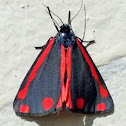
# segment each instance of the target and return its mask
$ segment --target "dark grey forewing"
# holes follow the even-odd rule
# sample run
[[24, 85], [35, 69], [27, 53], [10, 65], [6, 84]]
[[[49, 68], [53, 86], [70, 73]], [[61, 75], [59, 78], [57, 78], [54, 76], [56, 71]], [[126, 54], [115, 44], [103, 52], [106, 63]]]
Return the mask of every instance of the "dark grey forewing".
[[[113, 102], [110, 95], [106, 98], [102, 98], [99, 92], [99, 88], [98, 83], [92, 74], [91, 68], [90, 67], [86, 60], [82, 54], [82, 53], [77, 43], [73, 46], [72, 45], [71, 56], [71, 86], [70, 84], [71, 90], [71, 95], [73, 107], [72, 111], [74, 112], [87, 113], [93, 113], [100, 112], [97, 108], [101, 105], [103, 105], [103, 108], [100, 108], [102, 113], [104, 111], [109, 111], [113, 109]], [[84, 50], [85, 50], [93, 65], [97, 73], [103, 87], [108, 91], [106, 86], [101, 76], [93, 62], [90, 57], [85, 48], [82, 46]], [[104, 105], [105, 103], [105, 107]], [[98, 105], [99, 103], [99, 106]]]
[[[29, 106], [29, 113], [27, 114], [36, 115], [42, 115], [46, 114], [50, 112], [54, 112], [56, 111], [56, 107], [59, 97], [61, 89], [60, 80], [60, 70], [61, 52], [61, 47], [59, 43], [54, 43], [50, 51], [46, 57], [42, 64], [39, 68], [34, 79], [32, 81], [29, 86], [26, 98], [23, 100], [18, 100], [16, 96], [14, 103], [14, 108], [16, 112], [16, 113], [20, 114], [24, 114], [19, 112], [21, 106], [24, 104]], [[25, 85], [28, 78], [35, 64], [43, 52], [43, 50], [39, 55], [35, 62], [30, 69], [23, 82], [21, 86], [19, 91], [24, 88], [24, 84]], [[48, 101], [50, 97], [53, 101], [51, 101], [52, 106], [49, 110], [48, 104], [45, 111], [43, 101], [43, 100], [47, 98], [47, 102]]]

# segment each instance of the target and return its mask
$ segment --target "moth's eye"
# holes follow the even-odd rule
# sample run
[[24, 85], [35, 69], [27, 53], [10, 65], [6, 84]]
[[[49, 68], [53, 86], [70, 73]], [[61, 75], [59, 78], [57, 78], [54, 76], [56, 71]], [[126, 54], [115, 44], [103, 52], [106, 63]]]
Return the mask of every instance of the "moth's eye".
[[64, 33], [60, 34], [63, 36], [64, 36]]

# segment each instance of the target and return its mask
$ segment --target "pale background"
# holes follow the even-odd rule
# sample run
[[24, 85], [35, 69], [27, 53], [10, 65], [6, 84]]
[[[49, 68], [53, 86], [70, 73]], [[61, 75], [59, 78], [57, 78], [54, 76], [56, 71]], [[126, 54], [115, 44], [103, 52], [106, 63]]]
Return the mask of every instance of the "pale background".
[[[49, 6], [51, 10], [55, 13], [66, 23], [68, 18], [68, 11], [70, 10], [72, 14], [72, 18], [76, 14], [80, 7], [81, 0], [55, 0], [51, 1], [47, 0], [0, 0], [0, 126], [36, 126], [40, 125], [49, 126], [121, 126], [126, 126], [126, 115], [125, 117], [126, 109], [126, 54], [126, 0], [90, 0], [84, 1], [86, 7], [87, 15], [87, 27], [86, 31], [85, 40], [90, 40], [95, 39], [96, 43], [87, 48], [88, 51], [97, 66], [102, 66], [99, 69], [113, 98], [115, 105], [115, 111], [111, 113], [103, 115], [94, 115], [86, 116], [82, 114], [74, 114], [70, 112], [65, 111], [61, 112], [59, 116], [57, 114], [45, 116], [41, 118], [23, 118], [16, 116], [12, 107], [13, 101], [22, 81], [30, 67], [41, 50], [34, 50], [34, 46], [40, 46], [44, 45], [51, 36], [55, 36], [57, 33], [49, 16], [45, 11], [46, 8], [41, 4], [43, 3]], [[84, 13], [82, 9], [78, 16], [73, 20], [72, 25], [74, 31], [76, 35], [82, 38], [83, 34], [84, 22]], [[59, 24], [61, 22], [56, 18], [55, 18]]]

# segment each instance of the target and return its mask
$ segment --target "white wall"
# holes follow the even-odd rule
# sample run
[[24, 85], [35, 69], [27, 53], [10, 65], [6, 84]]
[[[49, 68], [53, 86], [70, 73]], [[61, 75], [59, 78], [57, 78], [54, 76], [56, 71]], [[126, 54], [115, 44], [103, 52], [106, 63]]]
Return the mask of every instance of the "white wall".
[[[76, 125], [80, 126], [84, 125], [83, 116], [79, 114], [75, 115], [68, 112], [62, 112], [59, 117], [55, 116], [43, 117], [42, 120], [30, 122], [17, 117], [14, 113], [12, 109], [12, 103], [14, 98], [23, 79], [33, 62], [41, 50], [36, 51], [34, 48], [36, 46], [40, 46], [46, 43], [46, 42], [50, 36], [55, 36], [57, 33], [49, 16], [45, 11], [45, 9], [42, 3], [49, 6], [51, 10], [59, 16], [65, 22], [67, 22], [68, 16], [68, 11], [70, 10], [73, 17], [80, 8], [81, 0], [57, 0], [52, 1], [46, 0], [1, 0], [0, 3], [0, 67], [0, 108], [1, 118], [3, 118], [3, 122], [2, 125], [7, 124], [7, 126], [12, 125], [6, 120], [11, 119], [11, 123], [19, 126], [23, 124], [26, 125], [39, 125], [41, 124], [57, 126], [63, 125], [64, 122], [66, 126], [69, 124], [73, 126]], [[96, 65], [99, 66], [106, 64], [115, 59], [126, 56], [126, 26], [126, 1], [116, 0], [85, 0], [84, 2], [86, 6], [87, 16], [87, 26], [86, 31], [85, 40], [90, 40], [95, 39], [96, 43], [92, 45], [87, 49], [89, 53], [93, 59]], [[82, 9], [78, 16], [74, 19], [72, 23], [73, 29], [76, 35], [82, 38], [83, 34], [84, 13]], [[103, 125], [107, 124], [107, 126], [111, 125], [117, 126], [121, 124], [115, 123], [122, 114], [120, 112], [120, 116], [116, 113], [117, 115], [113, 116], [114, 114], [107, 116], [104, 120], [104, 116], [102, 119]], [[124, 111], [125, 107], [125, 100], [124, 94], [120, 94], [119, 100], [112, 94], [115, 99], [118, 108], [116, 112]], [[93, 125], [97, 125], [103, 126], [100, 124], [98, 122], [101, 122], [101, 118], [97, 118], [92, 116], [93, 117], [87, 117], [87, 122], [88, 126]], [[114, 91], [118, 94], [118, 88], [121, 88], [119, 91], [123, 91], [121, 87], [126, 81], [122, 82], [115, 90], [114, 83], [112, 87], [110, 79], [106, 86], [110, 87], [110, 92], [114, 92]], [[119, 84], [121, 80], [125, 80], [124, 75], [125, 71], [114, 76], [115, 81], [114, 82]], [[115, 65], [117, 70], [120, 62]], [[9, 114], [14, 116], [15, 120], [12, 119]], [[126, 125], [125, 121], [122, 117], [122, 122]], [[2, 117], [5, 111], [6, 118]], [[61, 22], [56, 18], [55, 18], [59, 24]], [[117, 104], [121, 102], [121, 101], [122, 100], [123, 104]], [[104, 76], [109, 72], [104, 70], [106, 73]], [[126, 88], [124, 85], [123, 92]], [[9, 105], [11, 107], [4, 108]], [[108, 123], [105, 121], [109, 119]], [[51, 120], [52, 124], [49, 122]], [[125, 66], [123, 69], [125, 70]]]

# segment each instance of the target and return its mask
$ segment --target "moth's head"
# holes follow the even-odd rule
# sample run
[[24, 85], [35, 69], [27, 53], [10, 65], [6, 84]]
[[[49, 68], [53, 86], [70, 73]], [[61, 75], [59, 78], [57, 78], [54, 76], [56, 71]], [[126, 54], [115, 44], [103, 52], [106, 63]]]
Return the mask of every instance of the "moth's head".
[[62, 24], [64, 25], [60, 26], [60, 32], [64, 32], [62, 33], [66, 32], [64, 33], [70, 33], [71, 27], [70, 29], [70, 25], [66, 24]]

